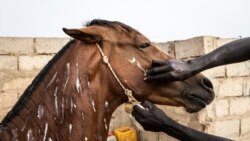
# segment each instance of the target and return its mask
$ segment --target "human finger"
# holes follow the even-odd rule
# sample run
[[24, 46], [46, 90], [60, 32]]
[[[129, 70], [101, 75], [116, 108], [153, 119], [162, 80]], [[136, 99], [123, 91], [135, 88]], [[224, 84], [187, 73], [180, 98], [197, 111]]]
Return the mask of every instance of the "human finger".
[[152, 60], [152, 62], [151, 67], [155, 67], [164, 65], [165, 63], [165, 61], [161, 60]]
[[141, 105], [142, 105], [146, 108], [151, 109], [155, 107], [155, 105], [148, 100], [144, 100]]
[[172, 70], [174, 69], [168, 66], [160, 66], [158, 67], [154, 67], [147, 71], [147, 77], [149, 75], [153, 75], [162, 73], [171, 71]]
[[139, 107], [141, 106], [135, 105], [133, 107], [132, 114], [137, 113], [141, 115], [146, 114], [147, 110], [146, 112], [146, 109]]
[[150, 75], [144, 78], [144, 80], [149, 82], [154, 81], [168, 82], [173, 80], [172, 75], [171, 74], [167, 72], [168, 73], [164, 73], [155, 75]]

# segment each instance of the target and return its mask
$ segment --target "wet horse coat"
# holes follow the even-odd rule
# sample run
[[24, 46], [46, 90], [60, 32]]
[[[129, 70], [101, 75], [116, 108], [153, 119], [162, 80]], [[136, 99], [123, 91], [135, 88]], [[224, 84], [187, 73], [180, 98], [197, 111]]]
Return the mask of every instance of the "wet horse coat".
[[[213, 91], [203, 86], [202, 82], [204, 76], [198, 75], [182, 82], [174, 82], [169, 84], [145, 83], [143, 80], [144, 75], [143, 70], [148, 69], [152, 59], [168, 59], [170, 58], [161, 52], [146, 38], [137, 31], [128, 26], [118, 22], [112, 22], [101, 20], [93, 20], [86, 28], [78, 29], [63, 29], [66, 33], [76, 39], [71, 41], [60, 51], [56, 55], [45, 67], [34, 80], [21, 97], [13, 108], [2, 121], [0, 133], [0, 140], [6, 141], [10, 140], [27, 141], [40, 140], [45, 141], [88, 140], [92, 141], [95, 140], [102, 141], [106, 140], [111, 116], [115, 109], [120, 105], [128, 100], [123, 90], [114, 78], [107, 66], [102, 61], [102, 57], [95, 44], [98, 43], [109, 58], [111, 63], [119, 78], [125, 86], [133, 91], [135, 97], [139, 100], [148, 99], [156, 103], [178, 106], [184, 106], [188, 111], [193, 112], [197, 111], [203, 108], [213, 100], [214, 96]], [[193, 95], [197, 96], [194, 99]]]

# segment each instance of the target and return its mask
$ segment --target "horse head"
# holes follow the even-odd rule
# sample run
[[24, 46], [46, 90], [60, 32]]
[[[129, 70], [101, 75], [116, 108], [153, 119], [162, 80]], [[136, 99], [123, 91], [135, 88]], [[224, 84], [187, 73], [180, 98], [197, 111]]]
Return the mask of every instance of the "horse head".
[[[196, 75], [183, 81], [179, 81], [168, 83], [147, 83], [143, 80], [145, 71], [151, 67], [151, 63], [153, 59], [172, 59], [171, 57], [161, 51], [146, 37], [136, 30], [120, 22], [113, 22], [102, 20], [94, 20], [85, 26], [87, 27], [76, 29], [64, 29], [64, 32], [75, 39], [79, 40], [83, 44], [92, 44], [92, 50], [97, 50], [95, 43], [99, 43], [103, 51], [108, 58], [112, 67], [123, 85], [127, 88], [133, 91], [133, 94], [135, 98], [141, 101], [147, 99], [157, 104], [177, 106], [182, 106], [189, 112], [196, 112], [200, 110], [210, 103], [214, 98], [213, 86], [209, 79], [201, 74]], [[106, 65], [99, 65], [101, 54], [99, 53], [99, 57], [93, 59], [92, 61], [97, 62], [98, 65], [93, 65], [92, 73], [98, 72], [98, 69], [105, 70], [106, 75], [101, 78], [109, 82], [112, 87], [113, 92], [117, 97], [122, 98], [123, 103], [127, 101], [127, 98], [122, 89], [118, 84]]]

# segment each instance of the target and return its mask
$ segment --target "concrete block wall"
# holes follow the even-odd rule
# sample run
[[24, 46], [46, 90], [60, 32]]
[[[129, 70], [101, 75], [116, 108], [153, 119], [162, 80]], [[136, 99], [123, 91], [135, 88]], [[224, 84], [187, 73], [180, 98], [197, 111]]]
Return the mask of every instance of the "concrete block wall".
[[0, 120], [2, 120], [6, 114], [16, 102], [20, 96], [30, 83], [31, 83], [33, 79], [43, 67], [53, 56], [53, 55], [69, 41], [69, 38], [25, 38], [5, 37], [1, 37], [0, 40]]
[[[182, 124], [198, 130], [238, 140], [247, 140], [250, 136], [250, 65], [250, 61], [246, 62], [218, 67], [204, 71], [203, 73], [213, 81], [216, 97], [215, 101], [205, 109], [198, 113], [194, 114], [187, 113], [183, 108], [179, 108], [168, 106], [158, 106], [162, 109], [171, 117]], [[0, 121], [4, 117], [36, 75], [42, 68], [53, 56], [61, 48], [69, 41], [69, 38], [16, 38], [2, 37], [0, 40]], [[205, 54], [228, 42], [235, 40], [230, 38], [220, 38], [209, 36], [202, 36], [180, 41], [172, 41], [164, 43], [156, 43], [157, 46], [174, 58], [186, 60]], [[129, 117], [125, 112], [123, 104], [115, 112], [112, 117], [112, 121], [110, 127], [111, 130], [122, 126], [132, 126], [132, 123]], [[173, 141], [177, 140], [162, 133], [155, 133], [143, 131], [139, 131], [139, 137], [141, 141], [153, 140], [158, 141], [168, 140]]]

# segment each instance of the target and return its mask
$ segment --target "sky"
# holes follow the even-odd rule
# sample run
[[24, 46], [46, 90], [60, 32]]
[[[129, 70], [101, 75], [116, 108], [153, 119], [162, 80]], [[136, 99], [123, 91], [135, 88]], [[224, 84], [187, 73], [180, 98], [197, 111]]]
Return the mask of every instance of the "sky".
[[179, 40], [191, 38], [196, 36], [207, 35], [229, 38], [245, 37], [250, 36], [250, 0], [0, 0], [0, 36], [37, 37], [68, 37], [62, 30], [63, 27], [70, 28], [80, 28], [86, 22], [96, 18], [122, 22], [138, 30], [154, 42], [163, 42], [175, 40]]

